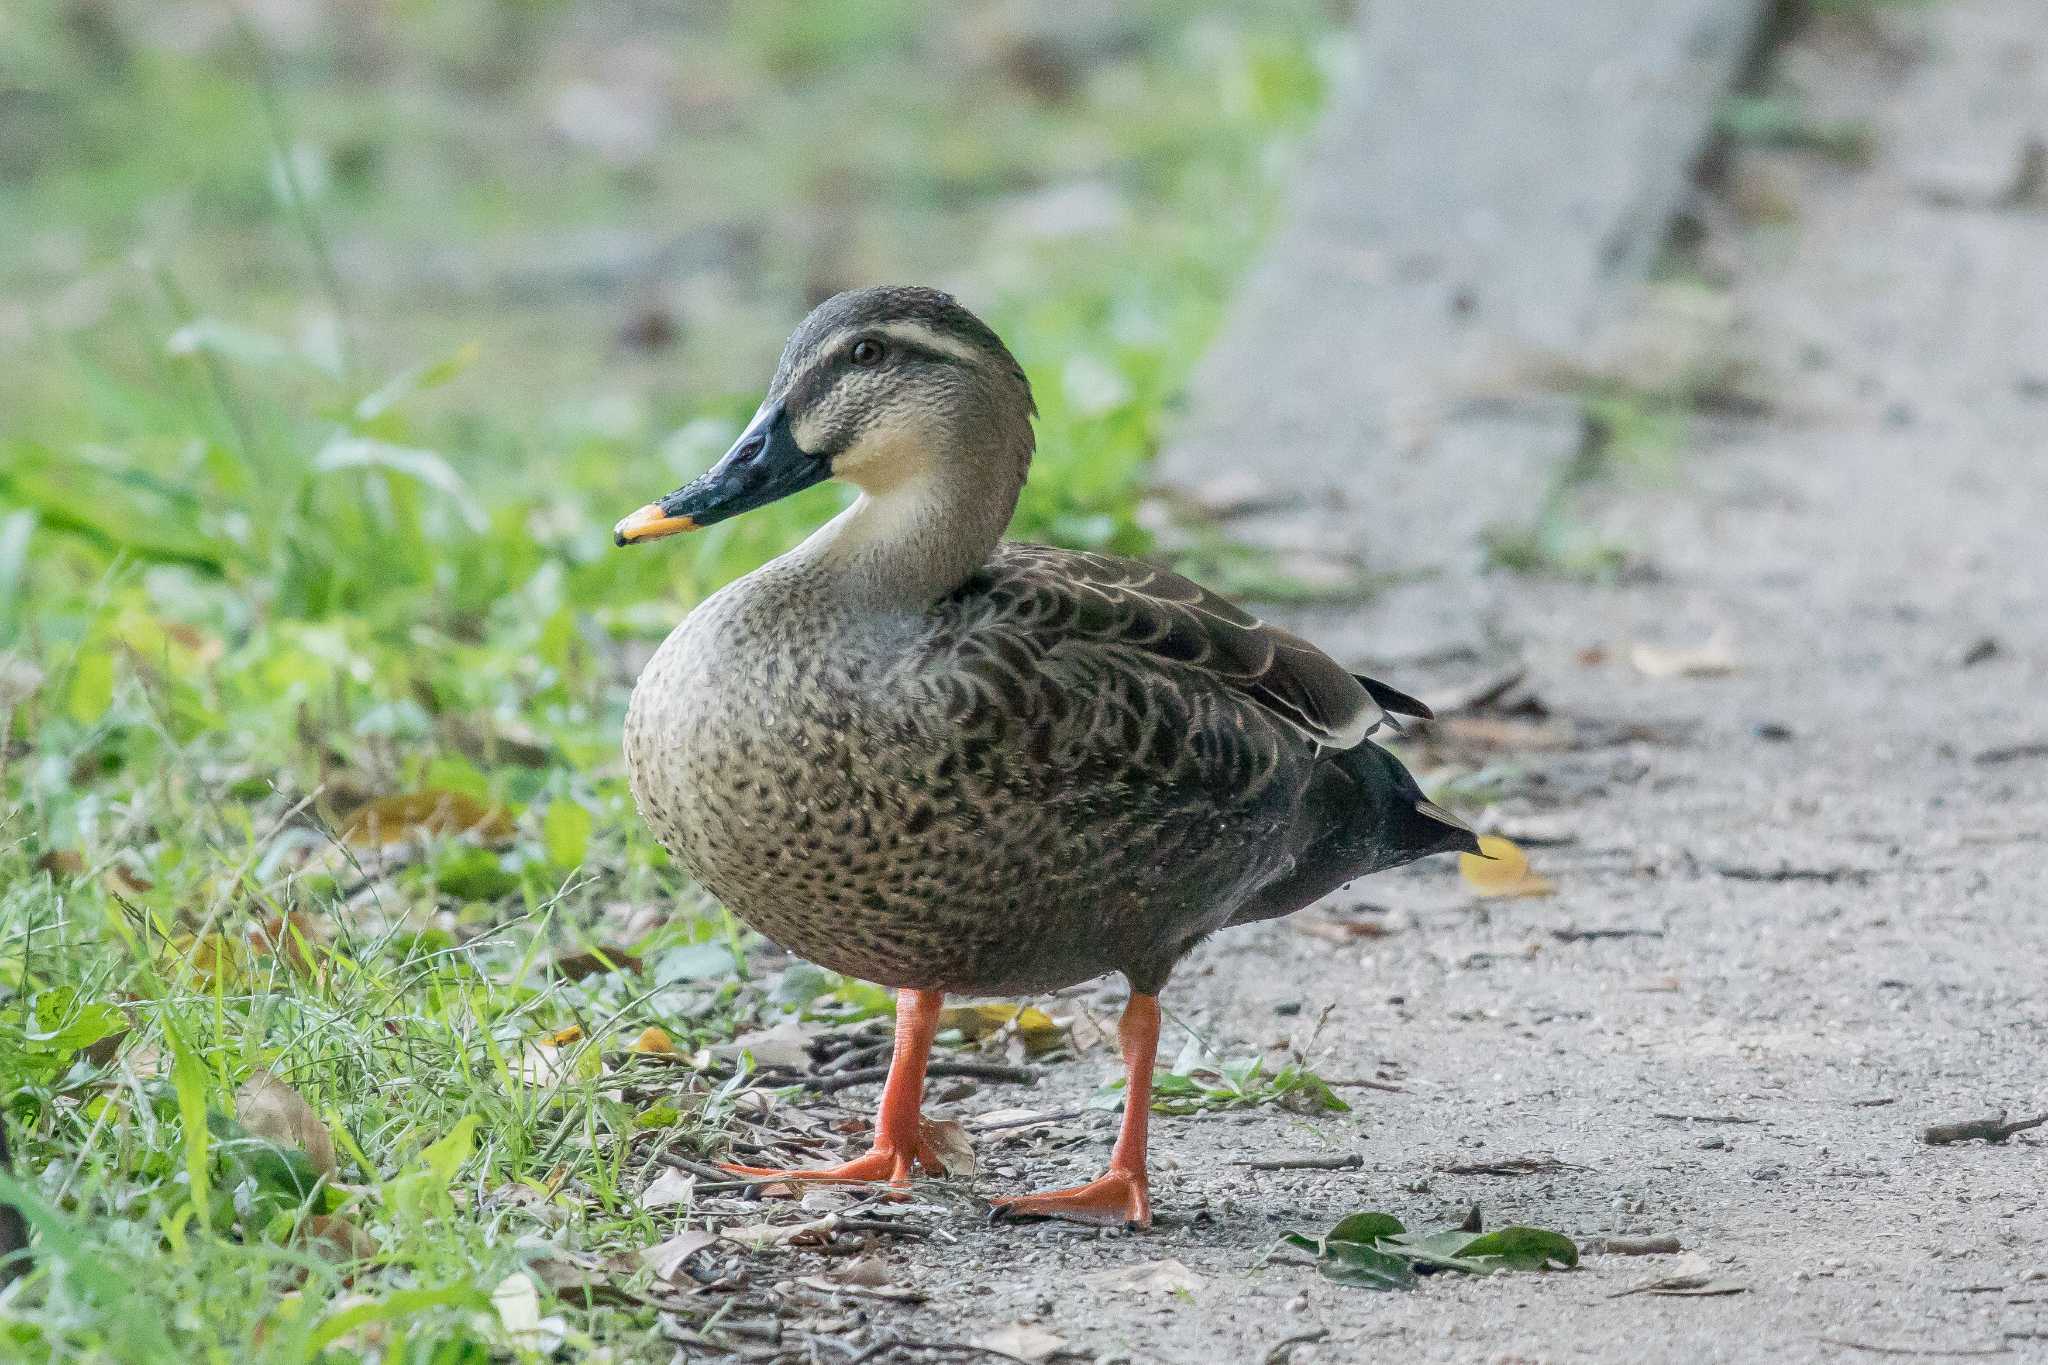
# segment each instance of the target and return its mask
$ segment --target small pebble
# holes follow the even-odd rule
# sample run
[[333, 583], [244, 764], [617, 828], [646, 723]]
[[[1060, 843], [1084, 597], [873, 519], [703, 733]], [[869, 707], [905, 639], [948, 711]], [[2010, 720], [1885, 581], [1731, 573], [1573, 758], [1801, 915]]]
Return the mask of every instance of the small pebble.
[[1724, 1150], [1726, 1146], [1725, 1139], [1718, 1137], [1700, 1138], [1695, 1145], [1701, 1150]]

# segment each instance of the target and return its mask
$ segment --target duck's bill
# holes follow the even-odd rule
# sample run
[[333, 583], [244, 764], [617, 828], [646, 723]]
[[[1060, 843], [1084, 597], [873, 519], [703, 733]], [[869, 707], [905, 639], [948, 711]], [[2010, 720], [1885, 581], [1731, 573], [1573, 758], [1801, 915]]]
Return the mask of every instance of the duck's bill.
[[708, 472], [662, 499], [639, 508], [615, 524], [615, 542], [623, 546], [698, 529], [786, 497], [824, 480], [830, 473], [829, 461], [806, 452], [797, 444], [782, 404], [766, 405], [732, 447]]

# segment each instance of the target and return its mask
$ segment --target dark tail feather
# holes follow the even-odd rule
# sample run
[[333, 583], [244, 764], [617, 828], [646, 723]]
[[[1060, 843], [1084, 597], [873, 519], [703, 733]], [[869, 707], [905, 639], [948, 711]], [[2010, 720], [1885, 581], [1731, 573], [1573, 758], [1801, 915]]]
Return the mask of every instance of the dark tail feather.
[[1480, 851], [1476, 835], [1454, 816], [1428, 799], [1402, 764], [1390, 753], [1369, 741], [1347, 751], [1323, 755], [1303, 813], [1319, 832], [1287, 875], [1261, 888], [1233, 916], [1229, 923], [1241, 924], [1290, 914], [1356, 878], [1439, 853]]
[[1353, 674], [1354, 678], [1383, 710], [1392, 714], [1427, 720], [1435, 719], [1432, 710], [1423, 702], [1373, 678], [1360, 674]]
[[1394, 866], [1431, 854], [1454, 851], [1479, 852], [1477, 837], [1467, 824], [1427, 798], [1404, 765], [1388, 751], [1369, 741], [1352, 750], [1327, 758], [1359, 787], [1371, 843], [1377, 848], [1379, 868]]

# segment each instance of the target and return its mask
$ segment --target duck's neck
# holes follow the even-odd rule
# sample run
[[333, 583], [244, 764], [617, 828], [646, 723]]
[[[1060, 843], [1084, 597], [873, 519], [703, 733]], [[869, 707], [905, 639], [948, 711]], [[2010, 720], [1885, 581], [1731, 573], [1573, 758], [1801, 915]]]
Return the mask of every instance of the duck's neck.
[[855, 502], [806, 541], [795, 554], [820, 571], [835, 593], [866, 608], [920, 611], [955, 590], [986, 562], [1012, 517], [1021, 489], [1022, 463], [1012, 477], [1007, 460], [972, 464], [937, 465], [884, 486], [864, 488]]

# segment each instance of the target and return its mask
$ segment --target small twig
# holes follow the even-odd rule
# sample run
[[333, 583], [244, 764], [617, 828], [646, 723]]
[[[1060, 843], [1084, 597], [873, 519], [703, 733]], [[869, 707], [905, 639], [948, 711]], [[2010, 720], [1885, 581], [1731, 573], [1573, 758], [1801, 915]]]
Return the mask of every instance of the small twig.
[[1898, 1101], [1896, 1096], [1881, 1096], [1852, 1101], [1849, 1107], [1860, 1108], [1872, 1108], [1888, 1106]]
[[1229, 1164], [1255, 1171], [1308, 1170], [1351, 1170], [1361, 1168], [1364, 1164], [1362, 1155], [1355, 1153], [1329, 1155], [1309, 1155], [1261, 1160], [1234, 1161]]
[[2016, 1133], [2048, 1125], [2048, 1113], [2007, 1122], [2002, 1111], [1996, 1116], [1929, 1126], [1923, 1133], [1923, 1141], [1930, 1145], [1942, 1145], [1978, 1139], [1993, 1143], [2001, 1143]]
[[1005, 1361], [1015, 1362], [1019, 1365], [1031, 1365], [1023, 1358], [994, 1348], [968, 1343], [927, 1341], [900, 1339], [877, 1343], [850, 1360], [847, 1365], [865, 1365], [894, 1350], [923, 1351], [936, 1351], [959, 1355], [978, 1355]]
[[902, 1220], [864, 1217], [852, 1217], [842, 1216], [837, 1223], [838, 1230], [852, 1232], [866, 1232], [892, 1236], [926, 1239], [932, 1235], [930, 1229], [923, 1225]]
[[1662, 939], [1665, 935], [1664, 930], [1620, 927], [1606, 928], [1586, 928], [1566, 927], [1552, 930], [1552, 937], [1558, 941], [1567, 943], [1581, 941], [1638, 937]]
[[700, 1162], [665, 1151], [653, 1153], [653, 1160], [696, 1177], [701, 1182], [692, 1187], [696, 1193], [714, 1193], [735, 1191], [773, 1182], [735, 1176], [731, 1173], [711, 1164]]
[[1868, 1343], [1847, 1339], [1822, 1336], [1816, 1339], [1822, 1343], [1877, 1354], [1893, 1356], [1985, 1356], [2011, 1353], [2008, 1346], [1946, 1348], [1942, 1347], [1928, 1347], [1892, 1346]]
[[1025, 1117], [1005, 1119], [993, 1122], [970, 1120], [967, 1125], [970, 1130], [977, 1133], [991, 1133], [1016, 1128], [1070, 1121], [1084, 1116], [1088, 1111], [1079, 1108], [1031, 1115]]
[[1592, 1255], [1638, 1256], [1678, 1254], [1682, 1249], [1679, 1239], [1673, 1235], [1650, 1237], [1615, 1237], [1595, 1239], [1582, 1244], [1581, 1253]]
[[1326, 1080], [1325, 1084], [1333, 1088], [1367, 1088], [1392, 1093], [1403, 1094], [1408, 1093], [1402, 1086], [1374, 1079], [1360, 1078]]
[[1720, 1124], [1747, 1125], [1760, 1123], [1758, 1119], [1734, 1115], [1698, 1115], [1662, 1112], [1658, 1112], [1653, 1117], [1671, 1121], [1705, 1124]]
[[[964, 1076], [990, 1080], [1024, 1083], [1034, 1083], [1040, 1073], [1035, 1069], [1019, 1066], [964, 1060], [934, 1059], [925, 1069], [928, 1077]], [[822, 1094], [827, 1094], [855, 1086], [887, 1080], [888, 1066], [874, 1066], [821, 1077], [804, 1077], [794, 1082]]]
[[1570, 1171], [1579, 1171], [1587, 1168], [1548, 1157], [1517, 1157], [1503, 1159], [1446, 1165], [1438, 1168], [1442, 1173], [1462, 1175], [1487, 1175], [1515, 1177], [1540, 1174], [1555, 1174]]
[[1275, 1344], [1265, 1355], [1263, 1365], [1285, 1365], [1294, 1346], [1322, 1341], [1329, 1335], [1327, 1328], [1317, 1328], [1287, 1337]]

